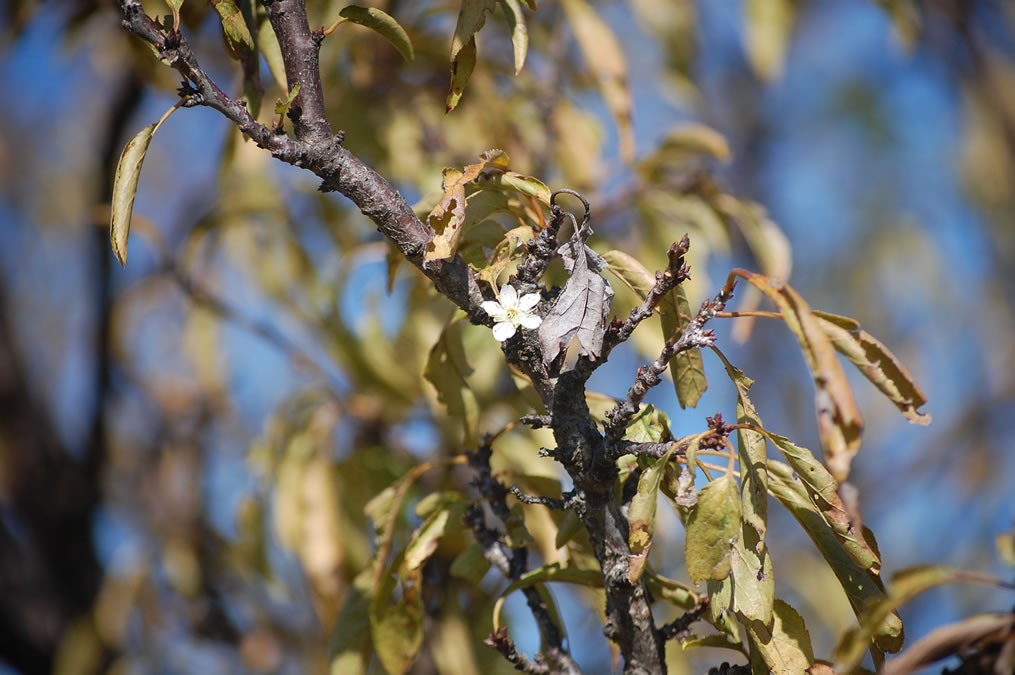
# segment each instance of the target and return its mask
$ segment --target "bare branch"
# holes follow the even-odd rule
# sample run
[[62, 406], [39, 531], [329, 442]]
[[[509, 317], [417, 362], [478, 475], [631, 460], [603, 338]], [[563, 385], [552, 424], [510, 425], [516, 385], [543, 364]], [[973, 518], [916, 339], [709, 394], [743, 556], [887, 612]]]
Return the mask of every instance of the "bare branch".
[[555, 510], [564, 510], [568, 508], [568, 498], [554, 498], [542, 496], [530, 495], [523, 492], [516, 486], [511, 486], [509, 489], [510, 493], [523, 503], [529, 505], [542, 505]]
[[635, 415], [639, 411], [641, 402], [649, 389], [658, 384], [670, 361], [679, 353], [697, 347], [705, 347], [711, 345], [715, 340], [714, 332], [703, 328], [717, 311], [721, 311], [732, 297], [732, 284], [728, 289], [724, 288], [713, 300], [704, 302], [696, 317], [685, 328], [679, 338], [670, 338], [666, 343], [659, 357], [652, 363], [639, 368], [634, 384], [629, 388], [626, 399], [607, 412], [606, 435], [608, 440], [613, 441], [620, 439]]
[[325, 140], [332, 136], [331, 128], [327, 120], [319, 64], [320, 44], [324, 37], [323, 31], [311, 32], [308, 23], [305, 0], [266, 0], [264, 3], [270, 23], [278, 39], [286, 72], [287, 83], [290, 91], [298, 84], [300, 88], [290, 110], [297, 138], [301, 140]]

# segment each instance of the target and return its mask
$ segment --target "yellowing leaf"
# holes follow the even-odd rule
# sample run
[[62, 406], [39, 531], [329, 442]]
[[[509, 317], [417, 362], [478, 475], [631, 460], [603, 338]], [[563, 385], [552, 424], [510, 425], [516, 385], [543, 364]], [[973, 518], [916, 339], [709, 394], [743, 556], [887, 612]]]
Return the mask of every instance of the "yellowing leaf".
[[626, 59], [617, 37], [598, 12], [584, 0], [561, 0], [576, 40], [585, 60], [596, 79], [604, 100], [617, 125], [620, 141], [621, 155], [627, 163], [633, 161], [635, 154], [635, 143], [632, 119], [633, 103], [629, 85]]
[[794, 0], [745, 0], [745, 46], [749, 63], [757, 75], [766, 80], [776, 79], [781, 75], [794, 22], [796, 9]]
[[654, 522], [660, 485], [665, 468], [677, 446], [676, 444], [661, 458], [644, 470], [639, 480], [636, 494], [632, 500], [629, 511], [629, 543], [630, 547], [628, 581], [633, 584], [637, 583], [645, 569], [648, 555], [651, 549], [654, 530]]
[[496, 189], [508, 192], [514, 192], [537, 199], [546, 205], [550, 205], [551, 190], [539, 179], [514, 172], [507, 171], [500, 173], [494, 173], [487, 177], [478, 184], [481, 189]]
[[351, 22], [368, 28], [376, 32], [390, 42], [399, 52], [406, 62], [412, 62], [414, 58], [414, 49], [408, 34], [394, 18], [382, 10], [375, 8], [368, 8], [351, 5], [342, 9], [339, 15]]
[[443, 184], [444, 194], [440, 201], [427, 217], [426, 222], [435, 232], [433, 239], [428, 243], [424, 255], [425, 260], [442, 260], [454, 257], [465, 221], [466, 205], [465, 185], [477, 179], [482, 171], [487, 168], [506, 169], [509, 159], [503, 151], [494, 149], [484, 152], [480, 157], [480, 162], [466, 167], [464, 171], [448, 168], [443, 171]]
[[700, 492], [698, 502], [688, 513], [686, 528], [685, 561], [689, 577], [696, 584], [704, 580], [721, 581], [729, 575], [731, 567], [731, 553], [733, 546], [739, 537], [741, 508], [736, 482], [731, 474], [725, 474], [706, 485]]
[[452, 575], [466, 580], [475, 586], [480, 583], [490, 567], [490, 562], [485, 558], [482, 545], [476, 542], [453, 560], [449, 570]]
[[848, 477], [852, 460], [860, 447], [863, 421], [855, 403], [851, 389], [836, 356], [834, 347], [808, 305], [798, 293], [787, 284], [738, 268], [732, 274], [742, 277], [763, 293], [778, 306], [787, 325], [798, 340], [815, 382], [818, 425], [827, 464], [836, 480], [842, 482]]
[[917, 410], [928, 400], [907, 369], [886, 346], [862, 329], [858, 322], [843, 316], [814, 311], [814, 315], [836, 349], [855, 365], [865, 377], [893, 402], [910, 422], [925, 425], [930, 423], [932, 417]]
[[724, 136], [710, 127], [697, 123], [687, 122], [676, 125], [669, 130], [660, 144], [659, 153], [683, 153], [706, 154], [724, 162], [729, 160], [732, 154], [728, 142]]
[[451, 75], [451, 85], [446, 104], [446, 112], [453, 110], [457, 105], [474, 69], [476, 61], [476, 47], [475, 34], [484, 26], [486, 12], [492, 12], [496, 5], [496, 0], [462, 0], [453, 39], [450, 59]]
[[236, 58], [240, 58], [254, 48], [254, 41], [240, 9], [233, 0], [220, 0], [211, 3], [220, 17], [224, 34], [230, 51]]
[[[815, 505], [806, 487], [791, 467], [779, 461], [768, 460], [769, 492], [790, 511], [807, 533], [838, 579], [854, 611], [858, 616], [868, 604], [884, 596], [883, 585], [876, 571], [858, 563], [845, 549], [843, 539], [838, 536]], [[901, 646], [903, 638], [903, 625], [897, 614], [888, 614], [871, 630], [878, 647], [887, 651], [897, 651]], [[851, 535], [854, 543], [864, 535]]]
[[405, 550], [405, 566], [407, 570], [412, 571], [420, 568], [423, 564], [436, 550], [440, 539], [447, 534], [463, 527], [462, 519], [467, 503], [457, 502], [441, 508], [429, 516], [419, 528], [414, 532], [410, 541]]
[[805, 672], [815, 662], [809, 634], [802, 618], [790, 605], [781, 600], [776, 600], [774, 608], [774, 620], [770, 628], [756, 623], [749, 625], [748, 630], [752, 652], [757, 651], [770, 672], [776, 675], [797, 675]]
[[270, 22], [265, 18], [259, 25], [257, 40], [259, 49], [264, 56], [274, 79], [282, 91], [288, 91], [287, 81], [284, 64], [279, 43]]
[[[671, 360], [670, 367], [676, 393], [682, 408], [695, 406], [707, 387], [701, 350], [697, 348], [683, 351]], [[612, 272], [643, 299], [649, 294], [655, 282], [655, 277], [633, 256], [618, 250], [612, 250], [602, 254]], [[678, 286], [663, 298], [656, 307], [660, 312], [664, 338], [680, 335], [691, 318], [690, 308], [682, 287]]]
[[942, 565], [927, 565], [909, 568], [899, 572], [893, 578], [889, 595], [867, 605], [865, 610], [859, 617], [859, 627], [847, 631], [840, 640], [834, 651], [836, 661], [840, 664], [838, 672], [850, 672], [860, 661], [874, 634], [873, 628], [880, 625], [885, 619], [896, 615], [896, 609], [927, 590], [947, 584], [963, 582], [996, 583], [997, 580], [973, 575]]
[[421, 581], [419, 571], [401, 578], [401, 595], [393, 595], [398, 580], [393, 572], [401, 562], [397, 557], [390, 569], [385, 571], [382, 577], [380, 587], [376, 589], [370, 605], [370, 627], [375, 650], [381, 663], [387, 672], [394, 675], [404, 673], [414, 661], [422, 645], [423, 633], [423, 609], [420, 585]]
[[125, 266], [127, 258], [127, 246], [133, 208], [140, 174], [145, 156], [154, 134], [159, 127], [179, 106], [173, 106], [158, 122], [146, 127], [139, 132], [128, 142], [120, 156], [115, 173], [112, 192], [110, 232], [110, 238], [113, 251], [121, 265]]
[[478, 404], [474, 393], [467, 382], [467, 376], [473, 372], [467, 361], [462, 340], [462, 332], [465, 322], [461, 317], [449, 322], [445, 327], [438, 341], [431, 350], [425, 367], [424, 376], [434, 387], [440, 400], [447, 408], [447, 415], [461, 421], [464, 431], [464, 444], [472, 448], [478, 441]]
[[515, 75], [519, 74], [525, 62], [528, 46], [528, 33], [520, 2], [519, 0], [499, 0], [511, 31], [514, 54], [514, 69]]
[[370, 612], [373, 571], [369, 566], [361, 572], [347, 588], [341, 610], [332, 633], [329, 649], [329, 667], [331, 675], [365, 675], [370, 661]]

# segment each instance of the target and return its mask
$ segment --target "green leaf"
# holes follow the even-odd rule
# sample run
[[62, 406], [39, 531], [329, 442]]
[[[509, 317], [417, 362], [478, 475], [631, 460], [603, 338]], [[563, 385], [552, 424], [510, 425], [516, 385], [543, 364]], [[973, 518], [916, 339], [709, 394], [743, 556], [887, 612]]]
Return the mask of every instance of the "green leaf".
[[798, 340], [814, 380], [816, 391], [815, 398], [819, 431], [827, 465], [838, 482], [848, 477], [852, 460], [860, 448], [863, 420], [856, 406], [852, 391], [836, 356], [834, 347], [804, 299], [789, 285], [762, 275], [736, 268], [732, 273], [746, 280], [777, 305], [787, 326]]
[[[682, 408], [695, 407], [698, 401], [707, 388], [702, 357], [700, 349], [695, 348], [681, 353], [671, 360], [670, 367], [676, 393]], [[648, 295], [655, 283], [655, 277], [638, 260], [626, 253], [616, 250], [605, 252], [602, 257], [607, 261], [609, 268], [622, 282], [633, 290], [643, 299]], [[657, 308], [660, 313], [664, 338], [679, 336], [689, 322], [691, 314], [688, 302], [681, 286], [677, 286], [658, 303]]]
[[295, 98], [299, 93], [301, 85], [298, 81], [289, 93], [285, 100], [278, 100], [274, 108], [274, 111], [276, 115], [284, 116], [287, 112]]
[[583, 525], [579, 517], [572, 509], [568, 509], [560, 526], [557, 531], [555, 538], [555, 547], [560, 548], [564, 546], [572, 540], [576, 534], [580, 532], [583, 527]]
[[376, 32], [390, 42], [400, 53], [406, 62], [412, 62], [414, 58], [414, 49], [408, 34], [394, 18], [382, 10], [375, 8], [368, 8], [357, 6], [347, 6], [340, 11], [339, 15], [351, 22], [368, 28]]
[[401, 674], [414, 662], [423, 641], [423, 609], [419, 573], [411, 574], [401, 580], [401, 594], [393, 596], [399, 578], [392, 572], [401, 565], [401, 560], [397, 558], [384, 574], [370, 605], [370, 620], [371, 634], [375, 650], [382, 665], [389, 674]]
[[458, 318], [454, 318], [447, 323], [439, 339], [430, 352], [424, 372], [424, 376], [435, 388], [439, 401], [446, 405], [448, 416], [461, 420], [465, 435], [464, 442], [467, 447], [474, 447], [478, 441], [478, 422], [479, 410], [476, 398], [466, 379], [473, 372], [466, 359], [462, 336], [462, 332], [467, 323], [459, 312]]
[[809, 634], [802, 618], [790, 605], [781, 600], [775, 600], [774, 619], [770, 629], [757, 623], [751, 624], [748, 628], [749, 641], [752, 654], [757, 653], [764, 662], [768, 672], [790, 675], [807, 672], [808, 668], [815, 662]]
[[696, 584], [706, 580], [721, 581], [729, 575], [731, 567], [731, 551], [739, 536], [741, 508], [736, 482], [730, 474], [725, 474], [706, 485], [700, 492], [698, 502], [689, 512], [686, 528], [685, 561], [690, 578]]
[[507, 192], [514, 192], [529, 197], [533, 197], [546, 205], [550, 205], [551, 190], [539, 179], [514, 172], [506, 171], [502, 173], [494, 173], [486, 177], [477, 184], [480, 189], [495, 189]]
[[889, 595], [880, 597], [877, 601], [868, 603], [858, 618], [859, 627], [847, 631], [840, 640], [834, 651], [836, 661], [842, 665], [838, 672], [848, 672], [859, 663], [872, 638], [876, 638], [878, 625], [896, 615], [896, 609], [924, 592], [943, 585], [964, 582], [994, 585], [1003, 585], [1000, 580], [990, 577], [973, 574], [942, 565], [921, 565], [902, 570], [893, 576]]
[[122, 152], [116, 168], [113, 184], [111, 206], [110, 239], [113, 252], [122, 266], [126, 266], [128, 237], [131, 223], [131, 218], [141, 170], [148, 148], [155, 132], [179, 106], [173, 106], [159, 121], [144, 128], [129, 141]]
[[[838, 579], [854, 611], [858, 615], [870, 603], [884, 597], [883, 585], [878, 575], [856, 561], [844, 548], [843, 541], [836, 533], [814, 503], [807, 488], [789, 465], [775, 460], [768, 460], [768, 491], [790, 511], [807, 533]], [[875, 642], [879, 648], [889, 651], [897, 651], [901, 646], [903, 638], [903, 625], [897, 614], [888, 614], [876, 627], [872, 627]], [[849, 543], [857, 543], [855, 535]]]
[[759, 552], [741, 536], [733, 546], [731, 558], [731, 577], [733, 584], [733, 601], [732, 610], [748, 624], [757, 623], [767, 627], [771, 622], [774, 599], [774, 578], [771, 559], [766, 545], [762, 545]]
[[654, 597], [664, 600], [684, 610], [690, 610], [697, 606], [699, 599], [698, 594], [688, 585], [656, 573], [649, 567], [646, 571], [644, 577], [647, 586]]
[[421, 567], [425, 562], [436, 550], [440, 539], [447, 534], [463, 528], [462, 517], [468, 504], [460, 500], [452, 503], [441, 506], [424, 521], [422, 525], [414, 531], [405, 551], [405, 568], [409, 571], [413, 571]]
[[230, 51], [235, 58], [241, 58], [255, 48], [255, 44], [241, 11], [233, 0], [219, 0], [212, 4], [221, 19], [223, 31]]
[[371, 587], [373, 580], [373, 569], [368, 567], [357, 575], [352, 584], [347, 588], [341, 610], [332, 632], [329, 648], [329, 672], [333, 675], [365, 675], [370, 661], [370, 623]]
[[561, 582], [596, 588], [601, 588], [603, 584], [603, 579], [601, 570], [581, 569], [573, 567], [563, 567], [558, 563], [552, 563], [537, 568], [526, 573], [502, 591], [494, 608], [494, 629], [500, 628], [500, 614], [504, 599], [512, 593], [526, 587], [549, 582]]
[[492, 12], [496, 5], [496, 0], [462, 0], [453, 39], [450, 59], [451, 75], [451, 84], [446, 103], [446, 112], [453, 110], [458, 104], [474, 69], [477, 55], [475, 35], [484, 25], [486, 12]]
[[668, 415], [649, 404], [643, 407], [635, 416], [626, 430], [624, 436], [626, 440], [639, 443], [646, 442], [660, 443], [672, 440]]
[[675, 443], [666, 454], [643, 471], [639, 480], [636, 494], [632, 499], [629, 510], [629, 545], [630, 549], [628, 579], [631, 584], [637, 583], [644, 571], [651, 548], [654, 530], [654, 522], [658, 499], [658, 494], [665, 467], [677, 447]]
[[511, 31], [514, 54], [514, 73], [518, 76], [524, 65], [528, 47], [528, 31], [519, 0], [499, 0]]
[[490, 563], [485, 557], [483, 548], [478, 542], [473, 544], [453, 560], [449, 570], [452, 575], [469, 581], [473, 586], [477, 586], [483, 579], [490, 567]]
[[849, 318], [814, 310], [813, 314], [837, 351], [842, 354], [858, 368], [862, 374], [890, 399], [909, 421], [921, 425], [928, 425], [932, 415], [920, 413], [918, 409], [927, 402], [927, 398], [903, 364], [886, 346], [862, 329], [859, 323]]

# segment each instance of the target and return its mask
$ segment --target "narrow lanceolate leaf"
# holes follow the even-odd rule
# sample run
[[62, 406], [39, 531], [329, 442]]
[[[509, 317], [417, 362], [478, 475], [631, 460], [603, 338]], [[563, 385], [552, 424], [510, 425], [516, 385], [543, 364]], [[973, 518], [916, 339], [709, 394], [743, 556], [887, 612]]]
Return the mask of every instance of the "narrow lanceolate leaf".
[[480, 154], [480, 162], [468, 166], [462, 171], [450, 168], [445, 169], [443, 173], [443, 185], [444, 193], [440, 201], [427, 217], [426, 222], [435, 232], [434, 237], [427, 245], [424, 255], [425, 261], [449, 259], [455, 256], [466, 218], [466, 204], [465, 185], [477, 179], [485, 168], [507, 168], [509, 158], [503, 151], [494, 149]]
[[628, 516], [630, 525], [629, 540], [630, 547], [628, 581], [633, 584], [639, 580], [645, 568], [652, 543], [659, 490], [665, 467], [677, 446], [675, 444], [668, 452], [644, 471], [639, 479], [637, 491], [631, 503]]
[[393, 595], [398, 579], [394, 572], [401, 561], [397, 557], [391, 569], [385, 571], [380, 587], [376, 589], [370, 605], [370, 626], [374, 647], [381, 664], [389, 674], [402, 674], [414, 662], [422, 644], [423, 634], [423, 607], [421, 593], [420, 571], [401, 577], [401, 594]]
[[627, 163], [633, 161], [635, 153], [635, 143], [632, 119], [633, 101], [629, 84], [626, 59], [619, 41], [613, 31], [596, 10], [584, 0], [563, 0], [563, 6], [579, 47], [586, 62], [596, 79], [603, 98], [617, 125], [620, 139], [621, 155]]
[[844, 549], [855, 562], [874, 574], [879, 574], [881, 567], [881, 561], [876, 546], [867, 540], [873, 540], [873, 534], [858, 531], [853, 522], [838, 493], [838, 485], [832, 476], [808, 449], [797, 446], [787, 438], [767, 431], [766, 435], [783, 454], [806, 488], [812, 503], [822, 514], [826, 522], [839, 539]]
[[777, 78], [782, 72], [794, 22], [796, 9], [794, 0], [747, 0], [744, 4], [745, 18], [745, 46], [749, 63], [757, 75], [767, 80]]
[[405, 568], [410, 571], [419, 569], [436, 550], [440, 539], [449, 533], [463, 528], [462, 517], [468, 504], [461, 501], [456, 501], [440, 508], [430, 515], [424, 522], [413, 534], [405, 551]]
[[340, 673], [352, 675], [364, 675], [367, 671], [370, 659], [370, 623], [371, 587], [373, 579], [373, 570], [367, 567], [354, 580], [345, 593], [341, 611], [332, 633], [329, 649], [329, 665], [331, 673]]
[[112, 192], [110, 234], [110, 238], [113, 251], [120, 264], [125, 266], [127, 258], [127, 246], [133, 208], [136, 196], [139, 178], [145, 156], [154, 134], [159, 127], [178, 106], [174, 106], [157, 122], [142, 129], [126, 145], [119, 159], [115, 173]]
[[[743, 506], [743, 521], [755, 530], [756, 537], [747, 542], [749, 547], [760, 554], [767, 528], [767, 448], [764, 436], [759, 432], [749, 429], [739, 429], [737, 433], [739, 461], [741, 469], [741, 494]], [[748, 424], [759, 429], [764, 427], [761, 418], [748, 395], [748, 391], [753, 384], [752, 380], [728, 361], [722, 353], [716, 350], [738, 392], [737, 424]]]
[[273, 77], [281, 90], [287, 91], [287, 79], [285, 73], [284, 63], [277, 37], [269, 21], [265, 17], [259, 25], [257, 39], [260, 51], [264, 56]]
[[859, 663], [874, 633], [871, 628], [878, 626], [887, 618], [895, 615], [896, 609], [926, 591], [943, 585], [965, 582], [993, 584], [1001, 583], [997, 579], [972, 574], [943, 565], [922, 565], [900, 571], [892, 578], [891, 591], [888, 595], [868, 604], [863, 612], [859, 616], [859, 628], [848, 631], [841, 639], [834, 652], [835, 659], [842, 667], [838, 668], [838, 672], [851, 672]]
[[240, 9], [233, 0], [219, 0], [211, 3], [220, 17], [225, 38], [230, 51], [234, 58], [241, 58], [250, 51], [254, 49], [254, 41]]
[[408, 34], [394, 18], [382, 10], [375, 8], [368, 8], [352, 5], [344, 8], [340, 11], [339, 15], [351, 22], [368, 28], [376, 32], [390, 42], [399, 52], [405, 61], [410, 62], [414, 61], [414, 49]]
[[[707, 388], [707, 383], [700, 349], [685, 350], [671, 360], [670, 369], [678, 399], [682, 408], [694, 407]], [[640, 262], [628, 254], [621, 251], [612, 250], [602, 254], [612, 272], [643, 299], [647, 296], [654, 284], [655, 278]], [[691, 318], [690, 308], [682, 287], [678, 286], [659, 302], [657, 307], [661, 317], [664, 338], [680, 335]]]
[[446, 406], [448, 415], [461, 421], [464, 428], [464, 442], [468, 445], [478, 441], [478, 404], [474, 393], [469, 386], [467, 379], [472, 370], [467, 361], [462, 340], [463, 319], [459, 318], [451, 321], [446, 325], [438, 341], [431, 350], [423, 375], [435, 388], [439, 401]]
[[862, 329], [859, 323], [849, 318], [814, 310], [814, 315], [836, 349], [858, 368], [862, 374], [890, 399], [909, 421], [921, 425], [928, 425], [932, 415], [921, 413], [918, 409], [926, 403], [927, 398], [907, 369], [886, 346]]
[[539, 179], [514, 172], [507, 171], [502, 173], [493, 173], [477, 184], [482, 189], [494, 189], [517, 193], [529, 197], [534, 197], [545, 205], [550, 205], [551, 190]]
[[852, 460], [860, 448], [863, 420], [857, 408], [848, 382], [835, 354], [835, 348], [807, 304], [799, 294], [787, 284], [738, 268], [732, 273], [747, 280], [778, 306], [784, 320], [799, 342], [815, 382], [818, 425], [827, 464], [836, 480], [842, 482], [848, 477]]
[[757, 653], [766, 667], [766, 671], [778, 675], [792, 675], [808, 672], [808, 668], [815, 662], [809, 634], [802, 618], [790, 605], [781, 600], [775, 600], [774, 619], [770, 628], [756, 624], [748, 626], [749, 641], [752, 653]]
[[511, 31], [514, 54], [514, 71], [516, 75], [520, 73], [526, 58], [528, 46], [528, 32], [523, 14], [520, 0], [499, 0]]
[[736, 482], [731, 474], [725, 474], [706, 485], [700, 492], [698, 502], [689, 512], [686, 527], [685, 559], [688, 573], [692, 581], [696, 584], [704, 580], [721, 581], [729, 575], [731, 567], [731, 550], [739, 537], [740, 527], [741, 507]]
[[[797, 520], [811, 539], [838, 579], [857, 617], [867, 605], [884, 597], [884, 587], [878, 574], [859, 564], [846, 551], [839, 536], [834, 532], [812, 500], [806, 487], [789, 465], [771, 459], [768, 464], [769, 476], [769, 491]], [[897, 614], [891, 613], [882, 618], [876, 626], [870, 626], [875, 645], [882, 650], [893, 652], [901, 648], [904, 637], [902, 622]]]
[[496, 6], [496, 0], [462, 0], [457, 22], [453, 38], [450, 58], [451, 78], [451, 85], [446, 104], [446, 111], [449, 112], [457, 106], [475, 66], [477, 52], [475, 34], [485, 25], [486, 12], [492, 12]]
[[527, 572], [503, 590], [494, 607], [493, 614], [494, 631], [501, 626], [500, 616], [504, 601], [511, 593], [524, 588], [549, 582], [561, 582], [596, 588], [601, 588], [603, 584], [603, 577], [601, 571], [596, 570], [562, 566], [558, 563], [551, 563]]

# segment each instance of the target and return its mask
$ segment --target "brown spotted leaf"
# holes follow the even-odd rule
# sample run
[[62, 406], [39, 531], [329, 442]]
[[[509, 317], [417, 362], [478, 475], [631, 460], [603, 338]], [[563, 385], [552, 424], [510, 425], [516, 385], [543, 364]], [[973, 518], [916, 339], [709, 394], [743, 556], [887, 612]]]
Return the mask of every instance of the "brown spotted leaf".
[[446, 103], [446, 112], [453, 110], [458, 104], [475, 67], [477, 51], [476, 47], [475, 34], [484, 26], [487, 12], [492, 12], [496, 6], [496, 0], [462, 0], [453, 38], [450, 58], [451, 84]]
[[850, 318], [813, 310], [814, 315], [836, 349], [859, 369], [861, 373], [889, 398], [910, 422], [926, 426], [931, 420], [931, 415], [919, 412], [919, 408], [926, 403], [927, 398], [907, 369], [886, 346], [862, 329], [859, 323]]
[[746, 270], [738, 269], [732, 273], [745, 279], [777, 305], [785, 322], [799, 342], [815, 383], [818, 425], [826, 462], [834, 477], [841, 482], [848, 477], [852, 460], [860, 448], [863, 421], [855, 403], [851, 389], [835, 353], [835, 348], [808, 305], [798, 293], [787, 284]]
[[741, 506], [736, 482], [731, 474], [725, 474], [703, 487], [699, 494], [698, 502], [689, 512], [686, 525], [685, 561], [688, 573], [692, 581], [697, 584], [704, 580], [720, 581], [729, 576], [731, 565], [731, 551], [740, 535]]
[[638, 483], [637, 492], [631, 502], [628, 519], [630, 523], [629, 544], [630, 548], [628, 580], [632, 584], [637, 583], [644, 571], [652, 543], [659, 489], [665, 468], [677, 446], [675, 443], [665, 455], [643, 471]]
[[443, 173], [443, 196], [427, 217], [426, 222], [435, 232], [433, 239], [428, 243], [424, 255], [424, 260], [428, 261], [449, 259], [455, 256], [465, 222], [467, 201], [465, 191], [466, 184], [476, 180], [485, 168], [506, 168], [508, 164], [508, 157], [503, 151], [494, 149], [480, 154], [480, 162], [468, 166], [462, 171], [450, 168], [445, 169]]

